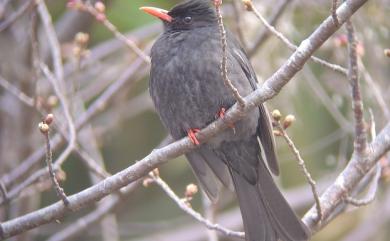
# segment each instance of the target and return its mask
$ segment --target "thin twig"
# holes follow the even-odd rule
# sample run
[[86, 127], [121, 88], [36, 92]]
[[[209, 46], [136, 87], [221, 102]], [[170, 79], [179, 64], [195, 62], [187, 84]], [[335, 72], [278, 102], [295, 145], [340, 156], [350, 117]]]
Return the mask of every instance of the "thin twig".
[[[278, 38], [287, 45], [287, 47], [294, 51], [298, 49], [298, 48], [299, 47], [294, 44], [286, 37], [280, 32], [276, 30], [273, 26], [268, 23], [267, 21], [260, 13], [253, 4], [251, 0], [245, 1], [248, 10], [251, 10], [265, 26], [270, 32], [271, 32]], [[312, 61], [321, 65], [329, 68], [334, 71], [338, 72], [344, 75], [347, 75], [348, 71], [344, 68], [338, 65], [330, 63], [324, 60], [314, 56], [310, 56], [310, 57]]]
[[224, 81], [225, 86], [231, 90], [234, 97], [241, 107], [245, 107], [245, 101], [237, 89], [233, 84], [229, 78], [227, 74], [227, 41], [226, 32], [223, 24], [223, 20], [221, 12], [220, 7], [222, 4], [222, 0], [214, 0], [215, 7], [217, 15], [218, 23], [220, 34], [221, 41], [222, 55], [221, 66], [220, 64], [221, 75]]
[[61, 199], [65, 206], [69, 206], [69, 201], [64, 191], [60, 186], [55, 174], [53, 167], [52, 160], [52, 152], [50, 144], [49, 131], [49, 124], [45, 123], [46, 122], [41, 122], [40, 125], [40, 130], [42, 134], [43, 134], [45, 138], [46, 148], [46, 156], [45, 160], [49, 171], [49, 175], [52, 181], [53, 185], [58, 197]]
[[[98, 113], [104, 110], [107, 105], [107, 103], [124, 85], [135, 81], [138, 79], [129, 79], [142, 65], [141, 59], [137, 59], [133, 64], [128, 67], [126, 71], [121, 74], [119, 78], [102, 93], [100, 97], [93, 102], [83, 114], [81, 114], [76, 123], [76, 129], [78, 130], [82, 128], [88, 121]], [[5, 175], [2, 179], [6, 187], [10, 186], [13, 182], [26, 174], [34, 165], [40, 161], [40, 158], [45, 155], [45, 149], [41, 148], [32, 154], [25, 160], [16, 169], [12, 170], [9, 175]], [[26, 187], [32, 184], [40, 177], [45, 174], [45, 170], [39, 170], [32, 174], [25, 180], [20, 184], [9, 192], [10, 196], [15, 197]], [[52, 148], [53, 150], [61, 146], [64, 140], [61, 135], [58, 134], [52, 138]], [[4, 202], [0, 202], [0, 206], [1, 204]]]
[[138, 55], [145, 63], [150, 64], [151, 62], [150, 57], [136, 45], [134, 41], [131, 40], [117, 30], [116, 26], [111, 23], [107, 18], [104, 11], [100, 11], [98, 10], [93, 6], [89, 3], [85, 3], [82, 1], [78, 1], [78, 5], [77, 9], [83, 11], [85, 11], [92, 15], [100, 22], [112, 33], [113, 33], [115, 37], [121, 41], [128, 47]]
[[276, 127], [280, 134], [285, 140], [291, 150], [295, 156], [298, 161], [301, 170], [305, 176], [307, 180], [308, 183], [310, 184], [314, 199], [316, 204], [317, 214], [318, 221], [321, 222], [323, 215], [319, 195], [317, 190], [316, 183], [311, 176], [311, 175], [306, 166], [304, 161], [294, 143], [288, 135], [285, 129], [281, 124], [279, 120], [275, 119], [275, 121]]
[[337, 14], [336, 9], [337, 11], [338, 4], [338, 0], [332, 0], [331, 15], [335, 24], [335, 25], [339, 26], [340, 25]]
[[15, 96], [22, 102], [28, 106], [33, 107], [34, 107], [34, 99], [28, 96], [23, 92], [9, 82], [0, 75], [0, 84], [3, 88], [11, 93]]
[[[347, 197], [346, 200], [349, 204], [356, 206], [364, 206], [369, 204], [374, 201], [377, 191], [382, 170], [381, 165], [382, 164], [378, 163], [377, 162], [375, 172], [375, 176], [372, 178], [371, 185], [367, 194], [365, 198], [361, 199], [357, 199], [350, 196]], [[374, 140], [376, 137], [376, 126], [373, 113], [371, 109], [369, 109], [370, 117], [370, 130], [371, 140]]]
[[76, 221], [60, 231], [54, 234], [46, 240], [49, 241], [64, 241], [69, 240], [79, 235], [94, 224], [101, 220], [116, 209], [119, 205], [125, 201], [142, 182], [139, 180], [125, 187], [120, 190], [121, 195], [117, 195], [113, 197], [109, 200], [105, 201], [100, 205], [93, 211], [82, 217], [76, 220]]
[[45, 1], [39, 1], [38, 6], [38, 12], [42, 21], [45, 32], [48, 40], [49, 46], [51, 48], [51, 52], [55, 75], [58, 80], [61, 88], [62, 90], [66, 89], [64, 85], [62, 85], [64, 80], [64, 74], [62, 62], [61, 49], [52, 21], [50, 14], [44, 2]]
[[[271, 17], [269, 18], [268, 23], [273, 26], [275, 26], [285, 10], [287, 9], [288, 4], [292, 3], [294, 1], [292, 0], [283, 0], [278, 2], [278, 4], [275, 8], [275, 9], [272, 13]], [[267, 29], [269, 28], [264, 28], [257, 38], [254, 42], [255, 42], [251, 48], [248, 52], [248, 56], [250, 57], [254, 56], [256, 52], [262, 45], [271, 35], [269, 30]]]
[[0, 32], [4, 31], [5, 30], [9, 27], [20, 17], [31, 7], [35, 4], [36, 4], [37, 0], [28, 0], [14, 13], [5, 20], [0, 24]]
[[310, 67], [311, 66], [306, 66], [303, 71], [303, 74], [306, 76], [307, 82], [309, 86], [312, 90], [317, 98], [323, 103], [323, 105], [328, 111], [336, 122], [339, 124], [342, 129], [350, 133], [352, 133], [354, 128], [350, 126], [350, 121], [345, 118], [339, 109], [335, 104], [333, 100], [328, 95], [318, 79], [318, 78], [313, 72]]
[[378, 104], [382, 111], [388, 121], [390, 120], [390, 113], [389, 108], [387, 104], [385, 99], [384, 99], [381, 91], [381, 87], [375, 82], [366, 68], [364, 64], [361, 60], [361, 58], [358, 58], [358, 61], [361, 72], [363, 74], [364, 78], [367, 82], [368, 85], [372, 91], [376, 99]]
[[51, 74], [47, 66], [42, 63], [41, 62], [40, 66], [43, 72], [51, 83], [53, 87], [55, 92], [58, 97], [63, 108], [64, 114], [68, 127], [68, 145], [57, 160], [56, 164], [60, 166], [64, 162], [74, 149], [76, 145], [76, 130], [66, 95], [66, 88], [64, 82], [64, 73], [61, 54], [60, 45], [53, 26], [51, 17], [45, 4], [42, 0], [38, 5], [38, 11], [43, 23], [44, 29], [46, 33], [51, 51], [53, 62], [55, 77]]
[[240, 7], [242, 7], [240, 3], [238, 2], [241, 0], [233, 0], [232, 2], [233, 12], [234, 22], [235, 32], [236, 32], [242, 46], [246, 51], [247, 48], [247, 44], [244, 35], [242, 27], [242, 20], [241, 11]]
[[358, 207], [363, 206], [365, 206], [371, 203], [375, 200], [376, 195], [379, 184], [379, 181], [381, 177], [381, 167], [379, 162], [376, 166], [375, 172], [375, 176], [374, 176], [370, 186], [367, 194], [366, 197], [365, 197], [361, 199], [354, 198], [350, 196], [346, 197], [345, 201], [350, 204]]
[[102, 179], [106, 178], [107, 177], [112, 175], [109, 173], [103, 168], [85, 151], [80, 148], [76, 148], [76, 151], [79, 156], [80, 154], [81, 159], [85, 164], [88, 168], [88, 169], [94, 173]]
[[[210, 222], [215, 223], [216, 221], [217, 203], [212, 203], [204, 192], [201, 193], [202, 197], [202, 202], [203, 206], [204, 214], [205, 219], [209, 220]], [[208, 229], [207, 231], [208, 241], [218, 241], [218, 233], [214, 230]]]
[[363, 104], [361, 95], [359, 78], [358, 73], [358, 66], [356, 44], [355, 33], [354, 28], [350, 19], [347, 19], [346, 26], [348, 34], [348, 43], [349, 63], [348, 67], [349, 69], [348, 74], [348, 78], [352, 87], [352, 108], [354, 113], [355, 125], [355, 132], [354, 149], [359, 156], [362, 158], [367, 150], [367, 143], [366, 130], [363, 117]]
[[184, 201], [179, 198], [169, 186], [169, 185], [162, 180], [159, 176], [155, 175], [149, 175], [158, 186], [160, 186], [165, 193], [185, 212], [191, 216], [204, 225], [209, 229], [215, 230], [227, 236], [232, 237], [244, 238], [244, 233], [230, 230], [218, 224], [212, 223], [208, 220], [204, 218], [201, 214], [197, 212], [188, 206]]
[[67, 122], [69, 134], [68, 139], [68, 144], [65, 150], [61, 153], [60, 157], [56, 160], [56, 165], [57, 165], [61, 166], [63, 162], [67, 159], [74, 149], [76, 145], [76, 130], [73, 119], [71, 115], [69, 105], [67, 100], [65, 96], [61, 90], [59, 84], [59, 80], [56, 79], [45, 64], [41, 63], [40, 66], [42, 71], [51, 83], [53, 87], [55, 92], [59, 99], [64, 111], [65, 118]]
[[0, 181], [0, 191], [2, 195], [4, 202], [7, 202], [9, 200], [8, 196], [7, 189], [4, 184], [4, 183]]

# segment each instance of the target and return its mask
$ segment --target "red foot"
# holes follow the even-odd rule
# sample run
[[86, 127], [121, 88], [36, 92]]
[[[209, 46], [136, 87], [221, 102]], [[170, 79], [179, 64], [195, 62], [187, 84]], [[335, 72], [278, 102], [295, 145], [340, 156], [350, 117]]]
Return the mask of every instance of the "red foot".
[[189, 129], [187, 132], [187, 134], [193, 144], [198, 145], [200, 145], [200, 143], [197, 138], [196, 136], [196, 132], [197, 133], [201, 130], [197, 128], [193, 128], [195, 129]]
[[214, 5], [216, 6], [220, 6], [222, 4], [222, 0], [214, 0]]
[[[223, 119], [225, 116], [225, 114], [226, 110], [223, 106], [217, 114], [217, 118], [219, 118]], [[228, 126], [234, 130], [232, 131], [235, 131], [235, 127], [233, 123], [228, 123]]]

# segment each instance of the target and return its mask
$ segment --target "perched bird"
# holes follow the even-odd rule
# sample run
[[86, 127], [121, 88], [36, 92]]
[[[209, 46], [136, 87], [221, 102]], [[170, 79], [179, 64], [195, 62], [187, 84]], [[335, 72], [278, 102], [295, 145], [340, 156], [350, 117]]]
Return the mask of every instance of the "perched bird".
[[[271, 123], [266, 108], [262, 104], [243, 119], [205, 143], [200, 144], [196, 138], [196, 132], [211, 123], [219, 116], [223, 118], [223, 113], [236, 102], [232, 92], [225, 86], [220, 69], [220, 63], [222, 56], [221, 43], [216, 12], [210, 0], [189, 0], [177, 5], [168, 11], [152, 7], [143, 7], [142, 10], [161, 19], [164, 26], [164, 32], [155, 43], [151, 51], [150, 93], [157, 111], [164, 125], [176, 140], [188, 135], [198, 148], [186, 155], [189, 162], [203, 189], [213, 202], [217, 199], [221, 183], [236, 192], [242, 216], [246, 241], [275, 241], [279, 239], [286, 241], [296, 241], [307, 240], [309, 235], [307, 229], [287, 203], [275, 184], [270, 173], [278, 175], [279, 171], [274, 145]], [[227, 36], [227, 62], [228, 76], [241, 95], [245, 96], [257, 88], [256, 75], [247, 56], [237, 40], [228, 31]]]

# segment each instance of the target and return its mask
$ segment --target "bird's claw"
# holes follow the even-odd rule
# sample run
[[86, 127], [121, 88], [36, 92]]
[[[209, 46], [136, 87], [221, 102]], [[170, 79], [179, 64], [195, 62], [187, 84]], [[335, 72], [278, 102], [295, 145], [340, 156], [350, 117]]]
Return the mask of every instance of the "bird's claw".
[[[219, 118], [224, 119], [225, 117], [226, 110], [223, 106], [219, 111], [216, 116], [218, 117], [216, 118]], [[235, 127], [233, 123], [228, 123], [228, 125], [233, 131], [235, 134]]]
[[222, 0], [214, 0], [214, 5], [216, 6], [220, 6], [222, 4]]
[[189, 129], [187, 132], [187, 134], [191, 141], [194, 145], [200, 145], [200, 143], [197, 138], [196, 136], [196, 132], [197, 133], [201, 130], [197, 128], [193, 128], [195, 129]]

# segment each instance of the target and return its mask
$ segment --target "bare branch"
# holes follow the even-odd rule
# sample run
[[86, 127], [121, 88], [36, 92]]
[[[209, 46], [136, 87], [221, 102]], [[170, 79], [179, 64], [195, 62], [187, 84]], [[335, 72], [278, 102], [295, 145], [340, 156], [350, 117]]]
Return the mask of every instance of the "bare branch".
[[[311, 188], [315, 202], [316, 206], [317, 213], [317, 217], [319, 222], [322, 220], [322, 213], [321, 204], [319, 198], [319, 194], [316, 185], [316, 183], [311, 176], [311, 175], [306, 166], [304, 161], [294, 143], [288, 135], [285, 129], [289, 127], [292, 123], [295, 118], [291, 115], [286, 116], [286, 117], [282, 126], [280, 122], [280, 113], [278, 110], [274, 110], [272, 114], [273, 117], [274, 115], [274, 122], [279, 133], [285, 140], [288, 145], [290, 149], [293, 153], [298, 161], [301, 170], [305, 176], [305, 177]], [[277, 114], [279, 118], [275, 118]], [[291, 116], [290, 118], [288, 117]]]
[[365, 197], [361, 199], [354, 198], [350, 196], [346, 197], [346, 202], [350, 204], [358, 207], [367, 205], [374, 201], [377, 191], [381, 174], [381, 167], [379, 163], [377, 165], [376, 163], [375, 175], [372, 180], [371, 183], [369, 190], [366, 196], [367, 197]]
[[4, 184], [2, 184], [4, 183], [0, 181], [0, 190], [3, 200], [6, 202], [9, 200], [7, 190]]
[[223, 23], [223, 18], [221, 12], [220, 7], [222, 4], [222, 0], [214, 0], [215, 7], [218, 19], [218, 23], [220, 34], [221, 42], [222, 54], [222, 58], [220, 67], [221, 71], [221, 75], [224, 81], [225, 86], [230, 89], [234, 97], [241, 107], [245, 107], [245, 101], [237, 89], [233, 84], [229, 78], [227, 74], [227, 42], [226, 32]]
[[[361, 199], [352, 198], [351, 196], [347, 196], [346, 201], [350, 204], [356, 206], [364, 206], [369, 204], [374, 201], [377, 191], [382, 171], [381, 165], [382, 164], [378, 163], [376, 165], [376, 169], [374, 170], [375, 174], [372, 179], [371, 184], [371, 185], [365, 198]], [[373, 114], [371, 109], [369, 109], [370, 113], [370, 129], [371, 139], [374, 140], [376, 136], [375, 122]]]
[[45, 160], [48, 168], [50, 178], [51, 178], [53, 185], [58, 197], [61, 199], [65, 206], [69, 206], [69, 201], [63, 189], [61, 188], [59, 183], [55, 175], [55, 174], [52, 163], [52, 152], [50, 144], [49, 132], [51, 121], [48, 121], [44, 120], [46, 121], [39, 123], [39, 128], [41, 132], [44, 136], [45, 137], [46, 149], [46, 156]]
[[[287, 8], [288, 4], [292, 3], [294, 1], [292, 0], [283, 0], [278, 2], [278, 4], [272, 14], [268, 21], [269, 25], [273, 26], [276, 25], [283, 13]], [[262, 30], [262, 31], [254, 42], [255, 42], [253, 46], [248, 52], [248, 57], [252, 57], [256, 52], [269, 37], [270, 35], [271, 37], [270, 32], [268, 28], [266, 28]]]
[[338, 0], [332, 0], [331, 14], [334, 22], [336, 25], [340, 25], [336, 11], [337, 9], [338, 4]]
[[3, 88], [11, 93], [15, 96], [22, 102], [28, 106], [33, 107], [34, 107], [34, 99], [28, 96], [17, 88], [17, 87], [13, 85], [5, 79], [0, 75], [0, 84]]
[[303, 71], [303, 75], [307, 75], [307, 82], [309, 86], [318, 98], [323, 104], [323, 105], [328, 111], [332, 116], [335, 121], [339, 124], [342, 129], [350, 133], [352, 133], [354, 129], [350, 126], [350, 121], [346, 119], [343, 115], [335, 105], [332, 99], [328, 95], [326, 91], [325, 91], [317, 77], [313, 73], [313, 72], [309, 66], [306, 66]]
[[64, 113], [68, 127], [69, 134], [68, 138], [69, 140], [68, 145], [65, 150], [61, 153], [60, 157], [56, 160], [56, 165], [61, 166], [63, 162], [64, 162], [74, 149], [76, 145], [76, 130], [73, 119], [71, 115], [70, 108], [67, 99], [65, 95], [62, 91], [59, 83], [59, 79], [56, 79], [51, 73], [47, 67], [47, 66], [42, 63], [41, 63], [40, 68], [41, 66], [41, 69], [53, 86], [55, 92], [59, 99], [63, 108]]
[[191, 208], [182, 200], [180, 199], [168, 185], [168, 184], [163, 181], [158, 175], [149, 175], [157, 185], [161, 187], [166, 194], [185, 212], [189, 215], [194, 218], [199, 222], [206, 226], [209, 229], [215, 230], [227, 236], [232, 237], [244, 238], [244, 233], [230, 230], [218, 224], [212, 223], [207, 219], [205, 219], [202, 215]]
[[103, 3], [101, 2], [97, 2], [95, 6], [92, 6], [89, 2], [85, 3], [81, 1], [76, 0], [77, 10], [85, 11], [91, 14], [92, 15], [100, 22], [111, 32], [113, 33], [115, 37], [121, 41], [128, 47], [138, 55], [144, 61], [149, 64], [151, 63], [150, 57], [143, 52], [133, 41], [128, 38], [118, 31], [116, 27], [108, 20], [105, 14], [105, 7]]
[[28, 0], [14, 13], [0, 24], [0, 32], [4, 31], [5, 30], [9, 27], [30, 8], [32, 8], [34, 4], [35, 5], [37, 1], [35, 0]]
[[[129, 67], [126, 71], [121, 74], [119, 78], [102, 93], [100, 97], [93, 102], [84, 113], [80, 115], [75, 124], [76, 130], [78, 130], [84, 126], [88, 121], [98, 113], [104, 110], [107, 105], [107, 103], [123, 86], [131, 81], [135, 81], [137, 79], [129, 79], [142, 65], [142, 61], [138, 59], [131, 65]], [[6, 187], [7, 187], [17, 179], [25, 175], [31, 168], [33, 166], [40, 161], [40, 160], [45, 154], [45, 149], [41, 148], [36, 151], [32, 154], [17, 167], [8, 174], [3, 176], [1, 180], [3, 181]], [[51, 142], [53, 150], [57, 149], [61, 144], [62, 146], [64, 140], [59, 134], [53, 137]], [[42, 176], [36, 173], [27, 178], [31, 180], [33, 177]], [[23, 182], [26, 186], [27, 180]]]
[[234, 24], [235, 31], [241, 44], [244, 49], [247, 49], [247, 44], [244, 35], [242, 27], [242, 16], [241, 14], [242, 10], [243, 9], [239, 8], [243, 6], [238, 2], [241, 0], [233, 0], [232, 3], [233, 10]]
[[120, 195], [118, 195], [107, 201], [109, 202], [104, 201], [98, 208], [86, 215], [78, 219], [75, 223], [70, 225], [62, 230], [56, 233], [46, 241], [64, 241], [69, 240], [79, 235], [88, 228], [94, 224], [101, 220], [105, 217], [111, 212], [112, 212], [132, 194], [134, 190], [138, 187], [141, 181], [137, 181], [125, 187], [120, 190]]
[[312, 208], [306, 213], [303, 219], [307, 226], [312, 229], [313, 232], [318, 230], [330, 221], [329, 217], [335, 218], [331, 214], [337, 209], [338, 205], [359, 183], [384, 154], [390, 150], [390, 122], [381, 132], [370, 145], [369, 149], [370, 151], [364, 159], [359, 158], [355, 155], [353, 155], [347, 166], [336, 179], [336, 180], [323, 194], [320, 199], [323, 212], [323, 219], [329, 221], [318, 224], [316, 221], [316, 209]]
[[51, 49], [51, 53], [53, 62], [54, 70], [55, 75], [59, 82], [60, 88], [65, 91], [65, 87], [62, 85], [64, 80], [64, 73], [63, 69], [61, 51], [59, 42], [55, 32], [54, 26], [53, 26], [51, 17], [45, 4], [44, 1], [39, 1], [38, 6], [38, 12], [42, 21], [48, 40], [49, 45]]
[[348, 78], [352, 87], [352, 107], [354, 112], [355, 124], [355, 134], [354, 149], [359, 156], [362, 158], [367, 150], [367, 143], [366, 130], [363, 117], [363, 105], [360, 88], [358, 68], [357, 53], [356, 46], [356, 42], [354, 28], [352, 24], [351, 20], [347, 20], [346, 25], [347, 30], [348, 34], [348, 39], [349, 65]]
[[[253, 5], [252, 0], [244, 0], [245, 3], [247, 7], [248, 11], [252, 11], [256, 16], [264, 25], [265, 27], [279, 39], [287, 45], [291, 50], [296, 51], [299, 47], [295, 45], [286, 37], [280, 32], [275, 29], [272, 25], [268, 23], [266, 19], [262, 16], [255, 6]], [[310, 56], [311, 60], [314, 62], [319, 64], [332, 70], [340, 73], [344, 75], [347, 75], [347, 70], [339, 65], [333, 64], [314, 56]], [[335, 25], [336, 28], [339, 25]]]
[[360, 69], [362, 74], [363, 74], [364, 78], [367, 82], [368, 85], [370, 86], [378, 104], [385, 116], [388, 121], [390, 120], [390, 113], [389, 108], [386, 103], [386, 101], [383, 96], [381, 92], [380, 86], [378, 86], [378, 85], [371, 76], [364, 64], [361, 60], [361, 58], [358, 59]]

